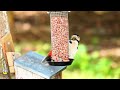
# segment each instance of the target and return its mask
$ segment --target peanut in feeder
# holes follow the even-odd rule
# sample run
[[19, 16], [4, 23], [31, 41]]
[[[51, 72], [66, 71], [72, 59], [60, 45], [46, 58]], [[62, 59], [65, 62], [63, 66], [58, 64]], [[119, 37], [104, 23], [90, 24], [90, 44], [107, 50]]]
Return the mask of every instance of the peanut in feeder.
[[68, 16], [68, 12], [70, 11], [52, 11], [48, 13], [50, 14], [51, 33], [51, 37], [52, 51], [51, 61], [48, 61], [49, 64], [55, 66], [53, 65], [57, 66], [61, 66], [70, 65], [71, 63], [71, 61], [69, 59], [69, 29]]

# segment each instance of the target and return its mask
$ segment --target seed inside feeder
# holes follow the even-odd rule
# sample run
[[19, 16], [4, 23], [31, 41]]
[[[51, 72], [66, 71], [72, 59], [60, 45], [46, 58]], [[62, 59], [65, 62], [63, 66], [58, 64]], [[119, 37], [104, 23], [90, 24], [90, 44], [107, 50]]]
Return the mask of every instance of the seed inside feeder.
[[68, 26], [68, 12], [51, 12], [50, 14], [51, 18], [50, 16], [51, 20], [51, 34], [52, 48], [52, 59], [56, 62], [63, 62], [61, 61], [65, 62], [69, 61], [68, 54], [69, 51], [68, 50], [69, 33]]

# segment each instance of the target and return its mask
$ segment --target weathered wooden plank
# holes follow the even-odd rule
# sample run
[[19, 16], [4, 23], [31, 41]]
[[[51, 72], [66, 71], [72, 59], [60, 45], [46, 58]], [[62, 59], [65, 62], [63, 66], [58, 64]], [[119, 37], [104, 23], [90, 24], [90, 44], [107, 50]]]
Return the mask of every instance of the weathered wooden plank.
[[[13, 62], [15, 58], [16, 59], [21, 56], [21, 54], [17, 52], [8, 52], [6, 53], [8, 60], [8, 62], [9, 66], [13, 66]], [[11, 63], [11, 61], [12, 61], [12, 62]]]
[[5, 36], [0, 39], [0, 43], [3, 45], [4, 43], [6, 46], [6, 52], [14, 52], [15, 50], [14, 49], [14, 45], [12, 39], [12, 37], [10, 33], [7, 33]]
[[11, 73], [15, 73], [15, 71], [14, 66], [9, 66], [10, 72]]
[[8, 52], [6, 53], [7, 57], [8, 63], [10, 71], [10, 73], [15, 73], [14, 66], [14, 60], [21, 56], [21, 54], [16, 52]]
[[14, 42], [15, 38], [15, 26], [14, 15], [13, 11], [7, 11], [8, 19], [10, 30], [10, 32], [12, 36], [12, 39]]
[[2, 36], [3, 37], [5, 34], [10, 32], [9, 28], [8, 19], [6, 11], [0, 11], [0, 40]]
[[6, 53], [12, 51], [10, 52], [14, 52], [14, 47], [11, 34], [10, 31], [8, 19], [7, 12], [5, 11], [0, 11], [0, 44], [2, 47], [3, 54], [7, 68], [8, 74], [7, 72], [9, 79], [10, 77], [10, 72], [9, 68], [8, 61]]

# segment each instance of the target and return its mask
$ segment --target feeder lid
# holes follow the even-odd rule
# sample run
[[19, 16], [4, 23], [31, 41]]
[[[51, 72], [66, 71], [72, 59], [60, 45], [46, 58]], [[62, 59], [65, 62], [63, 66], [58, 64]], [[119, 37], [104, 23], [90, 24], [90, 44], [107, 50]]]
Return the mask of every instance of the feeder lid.
[[50, 14], [48, 13], [59, 13], [64, 12], [62, 13], [66, 12], [64, 13], [68, 12], [72, 12], [70, 11], [49, 11], [46, 13]]
[[42, 77], [47, 78], [45, 79], [49, 79], [56, 74], [61, 71], [65, 69], [67, 67], [65, 66], [54, 66], [46, 65], [40, 62], [45, 58], [45, 57], [36, 53], [32, 51], [29, 52], [22, 56], [18, 58], [14, 61], [14, 65], [25, 69], [34, 73], [41, 76]]

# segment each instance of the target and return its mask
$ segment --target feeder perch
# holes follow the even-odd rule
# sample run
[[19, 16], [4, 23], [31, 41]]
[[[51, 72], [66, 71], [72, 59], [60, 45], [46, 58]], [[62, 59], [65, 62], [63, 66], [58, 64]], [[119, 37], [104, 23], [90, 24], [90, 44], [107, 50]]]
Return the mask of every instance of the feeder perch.
[[68, 16], [68, 12], [70, 11], [50, 11], [49, 14], [50, 14], [50, 18], [51, 32], [51, 39], [52, 53], [51, 60], [46, 61], [51, 65], [56, 66], [64, 66], [71, 65], [72, 61], [73, 60], [69, 60], [69, 29]]
[[52, 66], [48, 65], [50, 64], [46, 65], [40, 62], [45, 58], [45, 57], [38, 54], [32, 51], [29, 52], [22, 56], [18, 58], [14, 61], [15, 71], [16, 76], [15, 74], [16, 79], [56, 79], [60, 79], [60, 77], [58, 78], [58, 76], [61, 72], [63, 70], [67, 67], [63, 66]]

